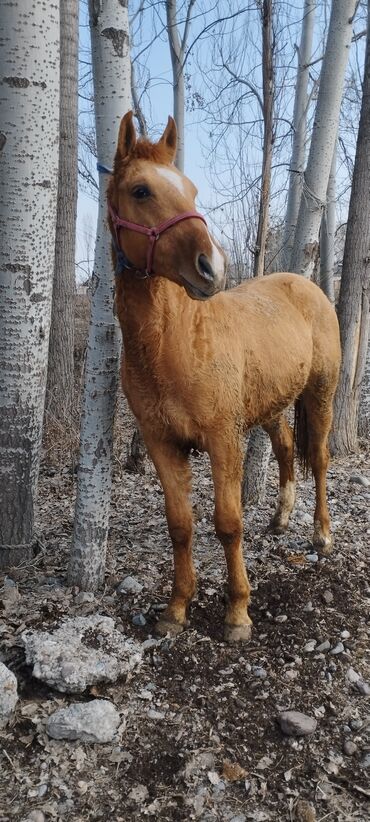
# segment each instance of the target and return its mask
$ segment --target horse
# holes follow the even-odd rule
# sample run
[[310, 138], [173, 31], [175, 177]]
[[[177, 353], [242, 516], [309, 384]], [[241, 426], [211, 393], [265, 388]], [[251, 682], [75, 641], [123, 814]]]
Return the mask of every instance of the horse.
[[137, 139], [131, 111], [121, 121], [112, 175], [108, 185], [108, 221], [112, 237], [116, 308], [123, 336], [122, 385], [163, 488], [167, 522], [174, 553], [174, 574], [171, 598], [157, 625], [158, 634], [176, 636], [187, 624], [188, 607], [197, 587], [192, 555], [193, 516], [190, 498], [191, 474], [188, 457], [192, 448], [209, 453], [215, 494], [214, 520], [216, 533], [224, 549], [228, 574], [228, 596], [223, 637], [229, 642], [249, 640], [252, 622], [248, 613], [250, 586], [244, 561], [241, 490], [244, 432], [258, 423], [268, 432], [279, 469], [279, 496], [270, 527], [278, 534], [286, 530], [295, 500], [294, 457], [294, 434], [282, 412], [295, 402], [295, 438], [300, 455], [313, 472], [316, 490], [313, 543], [323, 556], [333, 549], [326, 495], [329, 434], [341, 355], [336, 312], [320, 288], [300, 275], [276, 272], [225, 290], [226, 256], [209, 232], [204, 217], [195, 210], [196, 186], [174, 166], [177, 142], [176, 124], [171, 116], [159, 142]]

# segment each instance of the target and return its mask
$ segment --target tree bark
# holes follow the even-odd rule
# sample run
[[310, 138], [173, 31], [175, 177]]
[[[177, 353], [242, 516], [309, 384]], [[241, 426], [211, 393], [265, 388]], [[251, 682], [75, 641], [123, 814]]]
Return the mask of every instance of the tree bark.
[[300, 45], [298, 49], [298, 65], [293, 117], [293, 130], [292, 153], [289, 177], [289, 185], [282, 258], [282, 270], [291, 271], [291, 257], [296, 226], [298, 217], [302, 188], [302, 176], [305, 168], [306, 150], [307, 122], [308, 96], [309, 66], [311, 60], [316, 0], [305, 0], [304, 7]]
[[0, 568], [17, 564], [32, 556], [32, 547], [35, 499], [37, 489], [46, 380], [55, 233], [58, 159], [59, 83], [59, 9], [57, 3], [37, 4], [30, 0], [13, 0], [13, 3], [2, 3], [0, 19], [0, 250]]
[[184, 142], [185, 116], [185, 98], [184, 75], [183, 68], [192, 10], [195, 0], [189, 0], [186, 15], [183, 35], [181, 39], [179, 35], [177, 19], [177, 0], [166, 0], [167, 28], [173, 76], [173, 115], [176, 122], [178, 138], [177, 146], [176, 165], [181, 172], [184, 172], [185, 153]]
[[[95, 590], [103, 583], [104, 575], [111, 488], [113, 423], [118, 377], [118, 366], [120, 346], [120, 333], [113, 315], [113, 277], [110, 252], [111, 242], [107, 221], [106, 191], [107, 187], [107, 175], [99, 175], [99, 207], [92, 291], [92, 309], [86, 363], [74, 532], [69, 570], [69, 582], [87, 590]], [[127, 3], [120, 0], [89, 0], [97, 146], [99, 163], [112, 168], [121, 116], [131, 107], [131, 70], [130, 65]]]
[[342, 454], [354, 451], [358, 448], [358, 428], [359, 404], [365, 371], [369, 332], [370, 252], [370, 224], [369, 213], [370, 191], [370, 26], [370, 1], [368, 7], [368, 27], [361, 111], [346, 236], [338, 311], [342, 349], [342, 364], [339, 383], [334, 406], [334, 423], [332, 437], [332, 446], [335, 453]]
[[335, 249], [336, 217], [336, 170], [337, 148], [337, 141], [334, 148], [327, 191], [326, 206], [322, 216], [320, 234], [320, 286], [333, 305], [335, 300], [334, 287]]
[[262, 276], [264, 272], [266, 247], [269, 225], [269, 215], [271, 180], [271, 174], [274, 134], [273, 120], [275, 87], [274, 82], [274, 45], [272, 0], [263, 0], [263, 6], [261, 11], [262, 25], [262, 66], [263, 88], [263, 151], [259, 215], [255, 248], [254, 277]]
[[75, 276], [76, 220], [77, 208], [78, 154], [78, 0], [62, 0], [60, 7], [60, 129], [59, 152], [58, 194], [51, 324], [50, 332], [48, 373], [46, 399], [46, 410], [56, 419], [68, 425], [72, 414], [74, 386], [74, 322]]
[[338, 127], [345, 73], [348, 60], [353, 28], [353, 18], [356, 7], [356, 0], [336, 0], [332, 5], [326, 49], [323, 59], [317, 103], [307, 166], [304, 176], [301, 200], [291, 259], [291, 270], [310, 278], [312, 274], [317, 253], [319, 230], [323, 208], [325, 204], [331, 164]]

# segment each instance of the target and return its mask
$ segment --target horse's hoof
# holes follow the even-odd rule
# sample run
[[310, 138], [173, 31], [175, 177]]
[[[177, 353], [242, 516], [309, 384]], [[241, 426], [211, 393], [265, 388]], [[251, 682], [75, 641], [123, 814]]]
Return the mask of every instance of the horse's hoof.
[[267, 533], [269, 533], [275, 535], [280, 535], [284, 534], [287, 530], [288, 526], [287, 525], [275, 524], [272, 520], [267, 529]]
[[249, 624], [237, 625], [231, 625], [225, 624], [224, 631], [224, 638], [225, 642], [231, 643], [240, 642], [245, 642], [250, 640], [252, 631], [252, 625], [250, 622]]
[[332, 553], [333, 549], [334, 541], [332, 535], [324, 535], [319, 525], [315, 530], [313, 540], [313, 545], [319, 555], [324, 557], [328, 556]]
[[156, 625], [155, 630], [156, 634], [163, 636], [168, 636], [174, 637], [181, 633], [184, 629], [185, 625], [181, 623], [173, 622], [164, 618], [158, 621]]

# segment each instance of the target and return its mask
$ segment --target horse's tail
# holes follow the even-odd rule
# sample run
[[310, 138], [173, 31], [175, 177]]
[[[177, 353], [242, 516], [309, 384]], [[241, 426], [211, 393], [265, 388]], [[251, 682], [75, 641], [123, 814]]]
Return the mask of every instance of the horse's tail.
[[308, 472], [310, 465], [309, 442], [309, 437], [307, 413], [302, 395], [295, 400], [294, 419], [294, 439], [298, 458], [304, 473], [304, 477], [307, 478]]

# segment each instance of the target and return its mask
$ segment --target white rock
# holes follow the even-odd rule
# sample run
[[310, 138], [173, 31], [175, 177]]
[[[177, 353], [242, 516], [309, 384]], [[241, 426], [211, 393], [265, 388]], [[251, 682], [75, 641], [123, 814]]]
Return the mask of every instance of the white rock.
[[10, 720], [18, 700], [17, 687], [17, 680], [14, 674], [0, 661], [0, 728], [4, 728]]
[[361, 678], [359, 674], [351, 667], [349, 667], [346, 673], [346, 679], [349, 683], [354, 684]]
[[140, 664], [142, 651], [141, 646], [134, 640], [126, 637], [115, 629], [114, 619], [99, 615], [69, 619], [53, 632], [25, 631], [22, 635], [26, 653], [26, 662], [33, 665], [33, 676], [45, 682], [62, 692], [77, 693], [85, 691], [87, 687], [100, 682], [114, 682]]
[[117, 591], [120, 593], [124, 592], [125, 593], [135, 594], [140, 593], [143, 589], [143, 584], [142, 584], [132, 576], [126, 576], [123, 580], [117, 587]]
[[306, 653], [310, 653], [314, 651], [316, 647], [317, 643], [318, 642], [314, 639], [309, 639], [302, 650]]
[[362, 475], [353, 473], [349, 478], [349, 482], [362, 485], [362, 486], [366, 487], [370, 487], [370, 480], [366, 477]]
[[312, 734], [316, 730], [317, 724], [315, 719], [297, 711], [283, 711], [278, 715], [277, 719], [283, 733], [289, 736], [304, 736]]
[[46, 729], [49, 736], [55, 739], [62, 739], [73, 740], [80, 739], [87, 742], [98, 743], [111, 742], [120, 723], [120, 716], [114, 705], [110, 701], [97, 699], [87, 703], [73, 703], [69, 707], [59, 709], [49, 717]]
[[341, 653], [345, 650], [342, 642], [338, 642], [335, 646], [330, 652], [331, 654], [336, 655]]

